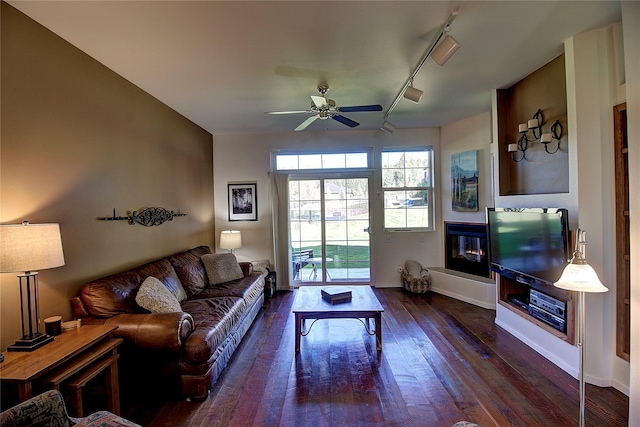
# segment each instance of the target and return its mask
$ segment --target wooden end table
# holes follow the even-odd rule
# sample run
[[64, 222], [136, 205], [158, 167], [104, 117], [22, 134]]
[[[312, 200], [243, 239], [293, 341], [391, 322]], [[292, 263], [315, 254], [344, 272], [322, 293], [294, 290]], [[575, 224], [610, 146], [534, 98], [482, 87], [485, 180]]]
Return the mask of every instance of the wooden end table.
[[[119, 338], [112, 338], [111, 334], [118, 326], [96, 325], [86, 325], [79, 328], [65, 331], [51, 342], [31, 352], [6, 352], [4, 360], [0, 365], [0, 381], [3, 387], [9, 384], [16, 384], [18, 389], [18, 396], [21, 403], [33, 396], [33, 382], [38, 381], [52, 388], [58, 388], [62, 382], [68, 380], [69, 384], [77, 384], [81, 380], [108, 369], [107, 378], [107, 391], [108, 409], [116, 415], [120, 413], [117, 361], [117, 348], [123, 341]], [[79, 407], [81, 413], [82, 409], [81, 396], [79, 403], [76, 397], [72, 403], [74, 408]], [[83, 416], [77, 413], [73, 416]]]
[[[295, 318], [295, 352], [300, 352], [300, 337], [308, 334], [309, 331], [303, 332], [303, 325], [306, 319], [331, 319], [342, 318], [365, 319], [364, 324], [369, 334], [376, 336], [376, 347], [378, 351], [382, 351], [382, 333], [381, 320], [384, 309], [373, 292], [371, 286], [345, 286], [344, 288], [352, 291], [352, 301], [332, 305], [321, 297], [321, 286], [300, 286], [296, 291], [292, 308]], [[375, 330], [371, 333], [369, 325], [370, 318], [374, 320]]]

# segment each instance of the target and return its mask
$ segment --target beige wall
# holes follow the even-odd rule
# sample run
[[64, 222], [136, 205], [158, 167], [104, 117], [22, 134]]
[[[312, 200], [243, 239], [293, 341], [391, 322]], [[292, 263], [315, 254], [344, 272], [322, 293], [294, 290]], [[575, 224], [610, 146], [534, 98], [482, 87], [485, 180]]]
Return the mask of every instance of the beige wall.
[[[442, 203], [441, 208], [443, 221], [485, 223], [485, 213], [486, 207], [493, 207], [493, 194], [492, 185], [493, 179], [491, 167], [492, 160], [491, 145], [492, 140], [491, 125], [491, 113], [487, 112], [446, 125], [441, 128], [441, 148], [440, 177]], [[453, 211], [451, 206], [452, 190], [450, 167], [451, 167], [451, 155], [472, 150], [478, 150], [478, 212], [461, 212]]]
[[[389, 135], [379, 130], [368, 131], [355, 129], [331, 132], [316, 132], [312, 131], [260, 134], [215, 135], [214, 140], [214, 168], [216, 172], [215, 193], [216, 204], [215, 213], [216, 230], [237, 229], [242, 230], [243, 248], [236, 250], [236, 255], [240, 260], [273, 259], [271, 235], [271, 220], [267, 187], [271, 152], [278, 149], [318, 149], [339, 150], [351, 148], [372, 148], [375, 165], [379, 165], [381, 148], [395, 146], [430, 146], [434, 147], [436, 187], [438, 187], [440, 158], [439, 129], [426, 129], [400, 129]], [[374, 201], [372, 247], [372, 283], [378, 287], [400, 286], [400, 277], [396, 269], [408, 259], [415, 259], [427, 266], [442, 265], [442, 254], [440, 208], [440, 198], [436, 198], [436, 231], [419, 233], [384, 233], [383, 228], [383, 202], [376, 197]], [[227, 183], [256, 182], [258, 194], [258, 221], [229, 222], [227, 208]], [[373, 194], [381, 193], [381, 175], [379, 169], [373, 173]]]
[[[212, 136], [11, 7], [2, 2], [1, 89], [2, 101], [1, 120], [0, 223], [18, 223], [25, 219], [33, 223], [53, 222], [60, 223], [66, 266], [40, 272], [40, 298], [41, 318], [60, 313], [66, 319], [70, 317], [69, 298], [76, 295], [83, 282], [200, 244], [214, 245]], [[20, 336], [18, 279], [14, 273], [0, 275], [1, 348], [4, 349]], [[155, 227], [133, 226], [124, 221], [98, 221], [98, 217], [111, 216], [114, 208], [119, 216], [146, 207], [162, 207], [172, 210], [180, 210], [188, 215]]]

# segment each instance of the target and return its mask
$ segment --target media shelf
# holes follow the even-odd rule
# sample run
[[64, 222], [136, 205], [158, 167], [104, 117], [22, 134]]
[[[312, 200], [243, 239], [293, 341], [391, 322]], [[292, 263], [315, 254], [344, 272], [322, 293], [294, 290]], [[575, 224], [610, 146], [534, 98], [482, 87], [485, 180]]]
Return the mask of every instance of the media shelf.
[[[575, 314], [575, 302], [572, 293], [538, 281], [533, 281], [527, 284], [512, 279], [496, 273], [496, 283], [498, 295], [498, 304], [503, 307], [522, 317], [551, 334], [571, 344], [575, 344], [574, 322]], [[565, 303], [566, 305], [566, 331], [560, 331], [549, 324], [531, 315], [528, 310], [521, 304], [509, 299], [516, 295], [528, 295], [531, 289], [541, 292]]]

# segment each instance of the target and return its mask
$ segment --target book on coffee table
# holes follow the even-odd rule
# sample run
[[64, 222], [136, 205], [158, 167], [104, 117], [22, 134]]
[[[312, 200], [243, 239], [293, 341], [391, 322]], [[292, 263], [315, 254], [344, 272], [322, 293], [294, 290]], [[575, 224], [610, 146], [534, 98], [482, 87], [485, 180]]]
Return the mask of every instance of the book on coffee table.
[[351, 301], [352, 297], [352, 293], [349, 289], [341, 287], [326, 287], [321, 289], [321, 294], [323, 299], [328, 302], [332, 304], [336, 304]]

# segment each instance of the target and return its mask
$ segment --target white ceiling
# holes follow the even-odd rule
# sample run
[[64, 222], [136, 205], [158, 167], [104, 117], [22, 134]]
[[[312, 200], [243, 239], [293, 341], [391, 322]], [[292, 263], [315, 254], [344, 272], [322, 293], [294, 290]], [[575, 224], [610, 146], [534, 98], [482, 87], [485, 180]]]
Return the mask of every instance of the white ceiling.
[[[425, 92], [419, 106], [403, 98], [388, 119], [399, 128], [409, 128], [438, 126], [490, 110], [492, 90], [510, 86], [561, 53], [564, 41], [577, 33], [621, 21], [620, 1], [193, 1], [54, 1], [8, 1], [12, 5], [211, 133], [291, 131], [308, 115], [265, 115], [266, 111], [307, 110], [319, 82], [326, 81], [330, 87], [327, 97], [335, 100], [338, 106], [381, 104], [384, 111], [343, 114], [361, 124], [360, 129], [379, 129], [387, 110], [455, 8], [460, 10], [449, 32], [462, 46], [443, 67], [429, 59], [415, 79], [414, 86]], [[317, 120], [306, 131], [349, 129], [334, 120]]]

